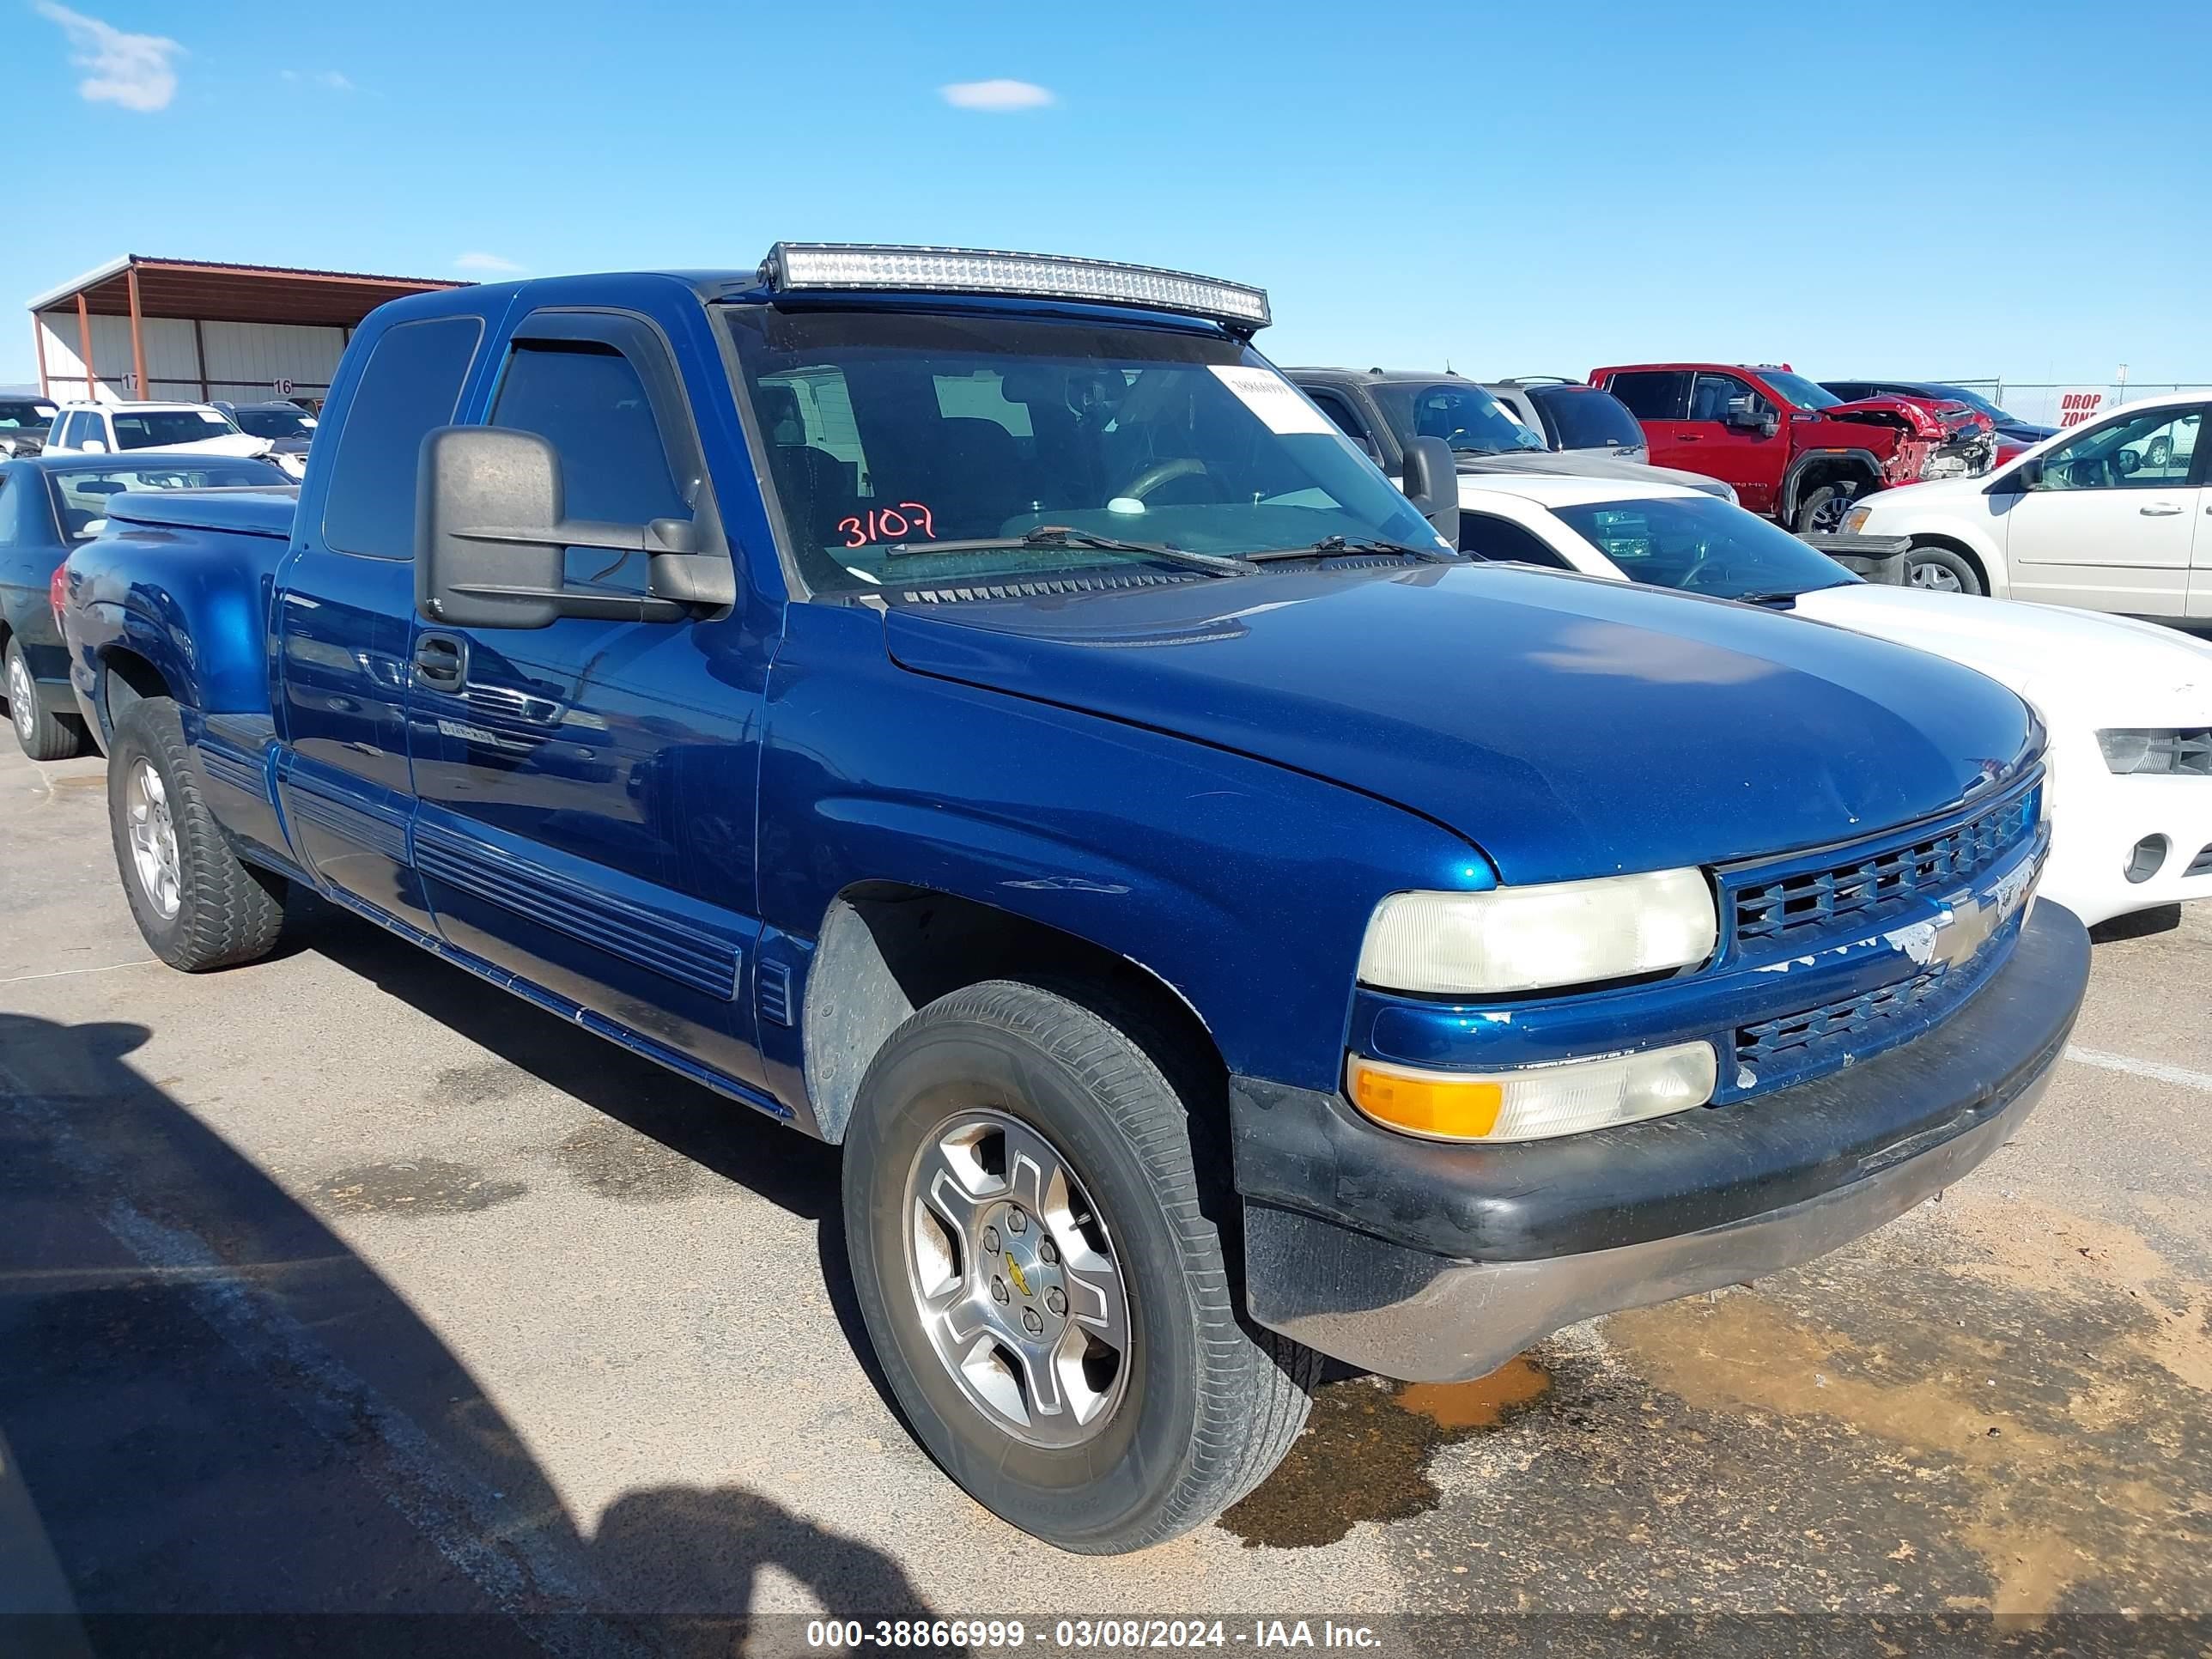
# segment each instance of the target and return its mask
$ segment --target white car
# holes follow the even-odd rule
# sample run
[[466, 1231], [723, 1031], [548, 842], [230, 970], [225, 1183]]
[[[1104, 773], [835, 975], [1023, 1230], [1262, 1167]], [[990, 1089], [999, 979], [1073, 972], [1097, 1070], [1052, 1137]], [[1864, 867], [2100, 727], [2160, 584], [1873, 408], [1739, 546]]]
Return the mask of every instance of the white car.
[[222, 411], [204, 404], [161, 402], [86, 403], [64, 404], [45, 444], [45, 453], [116, 453], [145, 448], [242, 457], [264, 456], [272, 447], [270, 441], [245, 433]]
[[2033, 706], [2051, 732], [2047, 775], [2054, 842], [2041, 891], [2089, 923], [2176, 902], [2212, 897], [2212, 646], [2157, 624], [2070, 609], [1865, 583], [1798, 538], [1751, 514], [1690, 489], [1531, 475], [1510, 478], [1495, 474], [1461, 479], [1461, 547], [1478, 556], [1788, 609], [1793, 614], [1927, 651], [1975, 669], [2010, 687]]
[[1909, 485], [1873, 495], [1850, 508], [1841, 526], [1848, 532], [1910, 538], [1909, 579], [1915, 586], [2166, 619], [2212, 619], [2212, 493], [2197, 436], [2212, 398], [2203, 392], [2137, 399], [2047, 439], [1982, 477]]

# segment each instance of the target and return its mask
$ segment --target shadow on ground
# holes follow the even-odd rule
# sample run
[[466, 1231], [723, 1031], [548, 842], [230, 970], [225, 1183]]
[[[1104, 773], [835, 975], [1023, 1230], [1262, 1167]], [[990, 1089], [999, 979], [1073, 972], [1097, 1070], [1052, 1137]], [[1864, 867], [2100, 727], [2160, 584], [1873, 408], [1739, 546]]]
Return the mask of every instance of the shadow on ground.
[[[586, 1534], [467, 1369], [398, 1295], [319, 1221], [126, 1061], [149, 1033], [126, 1024], [75, 1025], [0, 1013], [0, 1649], [64, 1653], [364, 1651], [727, 1653], [737, 1650], [759, 1571], [781, 1567], [834, 1617], [912, 1619], [929, 1613], [895, 1561], [742, 1488], [672, 1486], [627, 1494]], [[655, 1087], [640, 1090], [625, 1056], [552, 1020], [517, 1037], [523, 1011], [506, 1000], [453, 996], [380, 960], [354, 929], [316, 943], [495, 1048], [685, 1154], [817, 1215], [836, 1190], [821, 1162], [763, 1156], [754, 1137], [801, 1143], [654, 1073]]]

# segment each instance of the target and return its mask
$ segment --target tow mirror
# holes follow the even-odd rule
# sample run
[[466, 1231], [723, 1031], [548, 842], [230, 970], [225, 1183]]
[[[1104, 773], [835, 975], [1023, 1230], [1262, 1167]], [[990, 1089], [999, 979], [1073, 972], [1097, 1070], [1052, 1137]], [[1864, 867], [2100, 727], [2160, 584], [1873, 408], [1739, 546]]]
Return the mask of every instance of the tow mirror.
[[1451, 450], [1440, 437], [1417, 437], [1407, 443], [1402, 465], [1402, 487], [1409, 500], [1449, 545], [1458, 546], [1459, 511], [1457, 465]]
[[[681, 620], [693, 606], [725, 606], [734, 600], [734, 576], [726, 559], [701, 557], [701, 529], [694, 520], [666, 518], [636, 526], [568, 520], [559, 454], [539, 434], [501, 428], [458, 426], [435, 429], [424, 439], [419, 470], [416, 540], [416, 606], [424, 619], [455, 628], [539, 629], [563, 617], [662, 622]], [[651, 566], [647, 592], [629, 593], [568, 588], [562, 580], [566, 550], [571, 547], [647, 554]]]
[[1771, 437], [1779, 431], [1779, 414], [1771, 409], [1759, 409], [1750, 398], [1740, 397], [1729, 401], [1725, 424], [1731, 428], [1759, 432], [1762, 436]]

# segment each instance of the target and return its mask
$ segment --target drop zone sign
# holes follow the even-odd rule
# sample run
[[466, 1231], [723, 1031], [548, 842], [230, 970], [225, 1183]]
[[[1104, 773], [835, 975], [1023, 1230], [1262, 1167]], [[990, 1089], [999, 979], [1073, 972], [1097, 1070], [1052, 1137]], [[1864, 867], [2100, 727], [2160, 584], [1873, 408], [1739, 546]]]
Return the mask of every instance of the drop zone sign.
[[2063, 429], [2083, 424], [2095, 416], [2104, 406], [2106, 390], [2097, 387], [2066, 387], [2059, 391], [2057, 424]]

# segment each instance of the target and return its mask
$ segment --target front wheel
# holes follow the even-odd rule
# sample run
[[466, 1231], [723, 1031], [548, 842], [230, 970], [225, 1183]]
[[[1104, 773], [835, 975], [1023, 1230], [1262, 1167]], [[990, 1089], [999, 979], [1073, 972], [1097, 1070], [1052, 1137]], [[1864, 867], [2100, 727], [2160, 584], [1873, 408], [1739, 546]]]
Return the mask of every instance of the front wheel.
[[856, 1295], [885, 1376], [923, 1445], [974, 1498], [1015, 1525], [1068, 1551], [1112, 1554], [1147, 1547], [1209, 1521], [1275, 1468], [1303, 1425], [1319, 1358], [1294, 1343], [1249, 1332], [1237, 1316], [1220, 1238], [1203, 1205], [1185, 1103], [1148, 1054], [1120, 1027], [1075, 1002], [1026, 983], [992, 981], [951, 994], [919, 1012], [890, 1038], [865, 1077], [845, 1147], [844, 1206]]
[[276, 943], [283, 923], [286, 882], [241, 861], [205, 806], [187, 752], [176, 703], [160, 696], [135, 702], [117, 720], [107, 775], [112, 836], [122, 883], [141, 933], [155, 953], [174, 968], [197, 972], [252, 961], [266, 954]]
[[1828, 535], [1838, 532], [1856, 493], [1849, 484], [1823, 484], [1806, 493], [1797, 506], [1796, 533]]
[[1985, 592], [1982, 582], [1971, 562], [1950, 549], [1931, 544], [1915, 544], [1906, 553], [1906, 579], [1908, 586], [1923, 590], [1979, 596]]

